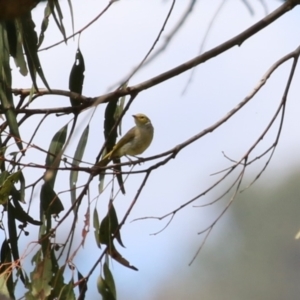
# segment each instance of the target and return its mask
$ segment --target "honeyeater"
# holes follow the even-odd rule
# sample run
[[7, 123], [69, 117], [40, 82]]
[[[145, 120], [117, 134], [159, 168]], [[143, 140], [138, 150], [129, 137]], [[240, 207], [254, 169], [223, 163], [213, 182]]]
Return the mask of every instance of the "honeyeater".
[[123, 156], [135, 156], [143, 153], [150, 145], [152, 141], [154, 133], [154, 129], [150, 120], [146, 115], [140, 113], [133, 115], [133, 117], [136, 125], [127, 132], [116, 144], [111, 151], [104, 156], [96, 165], [99, 166], [106, 166], [111, 160], [115, 158], [119, 158]]

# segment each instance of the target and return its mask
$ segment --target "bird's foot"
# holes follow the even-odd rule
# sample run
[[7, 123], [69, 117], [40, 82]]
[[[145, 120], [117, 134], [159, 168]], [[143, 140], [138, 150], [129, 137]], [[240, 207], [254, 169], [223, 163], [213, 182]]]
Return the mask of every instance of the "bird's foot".
[[143, 157], [135, 156], [134, 157], [139, 160], [138, 164], [141, 165], [143, 162], [144, 164], [145, 159]]

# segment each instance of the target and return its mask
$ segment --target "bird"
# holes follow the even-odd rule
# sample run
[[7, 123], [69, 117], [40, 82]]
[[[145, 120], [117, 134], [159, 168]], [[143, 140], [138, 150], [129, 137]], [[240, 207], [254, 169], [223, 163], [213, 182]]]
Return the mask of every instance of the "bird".
[[143, 153], [150, 145], [153, 139], [154, 131], [154, 127], [153, 127], [150, 119], [145, 115], [141, 113], [137, 113], [139, 114], [132, 115], [134, 119], [136, 126], [132, 127], [117, 143], [110, 152], [105, 155], [95, 166], [105, 166], [112, 160], [116, 158], [120, 158], [123, 156], [136, 156]]

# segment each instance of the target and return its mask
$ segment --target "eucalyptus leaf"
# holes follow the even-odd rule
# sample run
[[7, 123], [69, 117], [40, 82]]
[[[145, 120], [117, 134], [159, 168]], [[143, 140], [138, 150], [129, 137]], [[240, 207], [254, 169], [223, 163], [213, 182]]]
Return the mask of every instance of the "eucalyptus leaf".
[[62, 202], [49, 183], [50, 182], [44, 182], [41, 189], [40, 195], [40, 199], [42, 207], [43, 210], [46, 215], [58, 215], [64, 208]]
[[107, 263], [105, 261], [103, 268], [105, 279], [107, 285], [110, 291], [116, 300], [116, 290], [114, 281], [113, 276], [111, 272]]
[[49, 18], [51, 14], [51, 9], [50, 5], [51, 1], [47, 1], [47, 3], [44, 12], [44, 17], [41, 25], [41, 29], [38, 41], [37, 48], [39, 48], [43, 42], [46, 30], [47, 30], [49, 23]]
[[3, 183], [0, 187], [0, 204], [5, 204], [7, 201], [15, 182], [16, 182], [19, 180], [21, 172], [19, 171], [15, 173], [13, 173], [6, 178]]
[[[86, 146], [88, 140], [89, 132], [89, 125], [87, 125], [81, 136], [78, 144], [76, 148], [75, 153], [72, 164], [73, 167], [78, 167], [82, 159]], [[76, 198], [76, 185], [78, 177], [78, 171], [76, 170], [71, 170], [69, 179], [70, 185], [71, 200], [72, 204], [75, 202]]]
[[33, 84], [36, 90], [38, 90], [36, 79], [36, 73], [38, 74], [42, 81], [49, 90], [50, 88], [44, 75], [42, 67], [39, 59], [37, 49], [38, 51], [38, 42], [37, 35], [34, 29], [35, 25], [31, 18], [31, 14], [29, 13], [24, 17], [22, 19], [22, 32], [23, 44], [25, 53], [27, 60], [30, 73]]
[[[68, 125], [64, 125], [60, 130], [56, 132], [51, 141], [45, 163], [46, 166], [49, 167], [57, 168], [58, 167], [60, 163], [60, 159], [59, 155], [61, 155], [63, 147], [66, 141]], [[49, 183], [52, 188], [54, 187], [54, 183], [56, 178], [57, 170], [48, 170], [46, 173], [45, 178]]]
[[[71, 92], [75, 92], [79, 94], [83, 94], [82, 93], [83, 84], [84, 80], [85, 64], [83, 56], [79, 48], [76, 50], [75, 61], [72, 67], [69, 78], [69, 89]], [[72, 106], [76, 106], [80, 105], [80, 102], [72, 98], [70, 98], [71, 104]]]

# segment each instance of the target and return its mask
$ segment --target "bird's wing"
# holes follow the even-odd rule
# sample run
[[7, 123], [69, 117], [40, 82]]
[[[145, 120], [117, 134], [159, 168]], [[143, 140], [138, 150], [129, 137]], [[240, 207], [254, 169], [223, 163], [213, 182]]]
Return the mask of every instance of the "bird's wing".
[[126, 144], [130, 142], [134, 139], [135, 135], [136, 127], [132, 127], [117, 143], [114, 147], [111, 153], [110, 157], [113, 157], [114, 152], [115, 153]]

